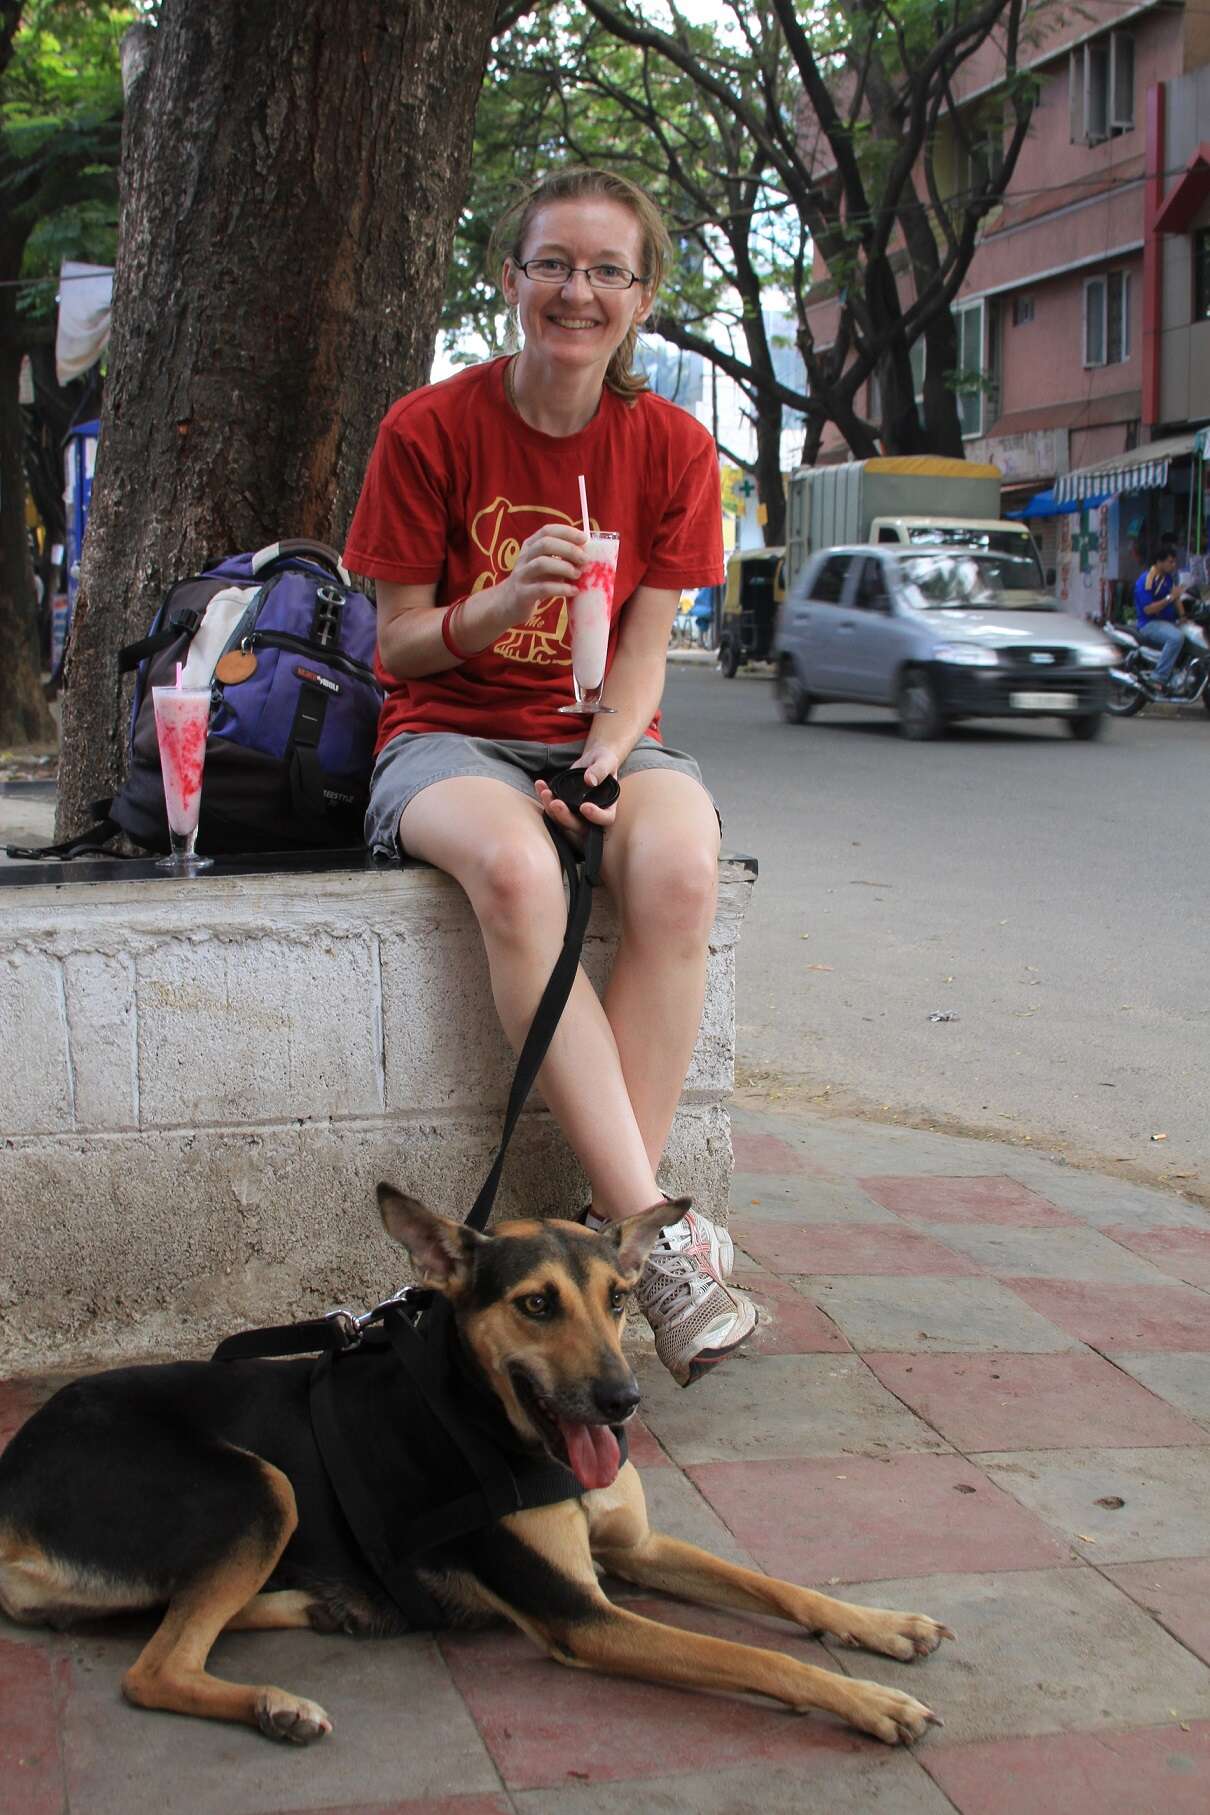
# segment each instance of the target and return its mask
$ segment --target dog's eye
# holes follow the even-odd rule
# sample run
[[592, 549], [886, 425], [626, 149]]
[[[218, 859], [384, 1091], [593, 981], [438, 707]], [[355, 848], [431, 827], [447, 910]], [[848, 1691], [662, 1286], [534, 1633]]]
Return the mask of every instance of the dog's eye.
[[627, 1294], [623, 1288], [615, 1285], [611, 1288], [609, 1298], [610, 1309], [615, 1314], [619, 1314], [625, 1306]]
[[543, 1319], [549, 1316], [553, 1308], [553, 1300], [550, 1294], [543, 1293], [530, 1293], [518, 1301], [519, 1307], [526, 1316], [535, 1319]]

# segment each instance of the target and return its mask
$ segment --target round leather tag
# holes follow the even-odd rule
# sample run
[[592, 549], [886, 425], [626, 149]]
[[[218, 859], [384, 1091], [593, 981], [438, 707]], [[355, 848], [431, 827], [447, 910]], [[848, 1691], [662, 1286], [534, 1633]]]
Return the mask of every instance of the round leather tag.
[[255, 653], [236, 648], [228, 651], [219, 659], [214, 671], [214, 678], [224, 685], [234, 685], [247, 680], [256, 672], [257, 660]]

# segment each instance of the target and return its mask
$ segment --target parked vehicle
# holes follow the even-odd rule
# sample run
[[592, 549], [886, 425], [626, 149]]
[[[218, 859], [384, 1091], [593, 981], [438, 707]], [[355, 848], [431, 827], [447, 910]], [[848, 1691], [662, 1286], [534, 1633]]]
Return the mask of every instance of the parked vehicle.
[[728, 560], [719, 639], [718, 659], [723, 675], [732, 679], [740, 666], [749, 660], [762, 661], [769, 659], [777, 611], [785, 596], [784, 571], [784, 549], [780, 547], [760, 547], [734, 551]]
[[1027, 557], [976, 550], [859, 545], [814, 555], [790, 590], [774, 635], [775, 689], [781, 715], [789, 722], [804, 723], [814, 706], [825, 701], [854, 701], [895, 707], [904, 736], [922, 740], [940, 735], [949, 723], [969, 717], [1059, 717], [1076, 739], [1095, 738], [1101, 727], [1116, 650], [1092, 623], [1058, 613], [1051, 598], [1036, 586], [1035, 561]]
[[966, 547], [978, 552], [1015, 555], [1031, 564], [1033, 583], [1041, 591], [1045, 582], [1033, 538], [1026, 525], [1000, 517], [1001, 473], [995, 466], [933, 456], [878, 457], [834, 466], [798, 469], [791, 477], [787, 509], [787, 584], [791, 587], [808, 558], [826, 549], [862, 543]]
[[1210, 607], [1196, 593], [1185, 593], [1184, 603], [1191, 616], [1182, 620], [1183, 644], [1165, 691], [1158, 690], [1152, 677], [1162, 651], [1144, 644], [1125, 626], [1105, 624], [1105, 632], [1117, 648], [1117, 665], [1110, 670], [1108, 710], [1117, 716], [1134, 716], [1152, 700], [1161, 698], [1183, 704], [1201, 703], [1210, 713]]

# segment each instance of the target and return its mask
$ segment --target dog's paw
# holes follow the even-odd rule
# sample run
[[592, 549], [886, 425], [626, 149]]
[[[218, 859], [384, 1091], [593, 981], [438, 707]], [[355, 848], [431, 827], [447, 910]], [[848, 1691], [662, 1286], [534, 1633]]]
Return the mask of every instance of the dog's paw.
[[852, 1725], [889, 1745], [912, 1744], [923, 1736], [930, 1725], [943, 1726], [941, 1718], [914, 1697], [869, 1681], [854, 1681], [850, 1686], [854, 1694], [842, 1712]]
[[924, 1615], [877, 1609], [861, 1609], [861, 1618], [854, 1618], [848, 1630], [835, 1634], [841, 1643], [865, 1648], [902, 1661], [926, 1656], [938, 1648], [943, 1639], [954, 1639], [955, 1635], [948, 1627]]
[[318, 1704], [274, 1687], [265, 1687], [258, 1692], [255, 1708], [256, 1722], [262, 1732], [274, 1739], [300, 1745], [312, 1743], [332, 1731], [332, 1721]]

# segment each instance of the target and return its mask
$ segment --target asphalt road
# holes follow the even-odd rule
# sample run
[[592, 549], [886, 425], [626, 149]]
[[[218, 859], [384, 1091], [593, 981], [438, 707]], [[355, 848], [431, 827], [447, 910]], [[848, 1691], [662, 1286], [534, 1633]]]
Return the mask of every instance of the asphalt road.
[[[801, 728], [778, 720], [767, 674], [744, 671], [728, 682], [712, 667], [671, 665], [665, 701], [666, 741], [696, 753], [726, 819], [724, 849], [756, 855], [761, 871], [738, 954], [737, 1055], [743, 1077], [848, 1111], [1024, 1141], [1081, 1163], [1160, 1181], [1210, 1203], [1210, 944], [1201, 917], [1210, 897], [1209, 716], [1201, 710], [1113, 723], [1100, 743], [1076, 744], [1053, 722], [965, 724], [931, 745], [903, 742], [889, 713], [852, 706], [823, 707]], [[930, 1023], [934, 1011], [952, 1011], [956, 1021]]]

